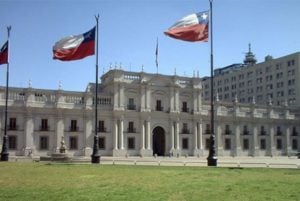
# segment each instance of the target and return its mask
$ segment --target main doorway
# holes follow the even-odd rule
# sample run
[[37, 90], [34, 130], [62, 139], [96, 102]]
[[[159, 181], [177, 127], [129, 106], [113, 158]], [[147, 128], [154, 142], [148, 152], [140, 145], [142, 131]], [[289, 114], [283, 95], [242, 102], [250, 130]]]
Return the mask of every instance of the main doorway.
[[165, 154], [165, 132], [163, 128], [161, 127], [156, 127], [153, 131], [153, 155], [162, 156], [166, 155]]

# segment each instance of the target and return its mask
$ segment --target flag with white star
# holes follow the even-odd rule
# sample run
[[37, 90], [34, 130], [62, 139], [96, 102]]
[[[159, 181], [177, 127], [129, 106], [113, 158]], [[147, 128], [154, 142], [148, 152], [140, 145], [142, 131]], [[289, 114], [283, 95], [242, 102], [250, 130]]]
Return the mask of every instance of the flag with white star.
[[169, 36], [176, 39], [193, 42], [200, 41], [207, 42], [209, 33], [208, 34], [209, 11], [202, 11], [204, 12], [195, 13], [184, 17], [178, 21], [173, 25], [165, 32], [164, 33]]

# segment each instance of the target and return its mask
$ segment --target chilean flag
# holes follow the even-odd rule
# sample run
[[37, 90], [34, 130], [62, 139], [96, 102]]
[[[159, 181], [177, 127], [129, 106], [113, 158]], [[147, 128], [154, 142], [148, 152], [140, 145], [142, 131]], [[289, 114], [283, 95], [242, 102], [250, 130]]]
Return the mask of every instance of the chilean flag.
[[208, 21], [209, 12], [207, 11], [192, 14], [184, 17], [178, 21], [165, 32], [164, 33], [170, 37], [186, 41], [194, 42], [199, 41], [207, 42], [208, 40], [208, 25], [209, 19]]
[[3, 64], [7, 64], [8, 62], [8, 40], [2, 47], [0, 51], [0, 65]]
[[95, 55], [95, 33], [96, 27], [94, 27], [94, 28], [87, 32], [86, 33], [74, 36], [73, 35], [63, 38], [54, 44], [53, 48], [53, 59], [57, 59], [63, 61], [79, 60], [91, 55]]

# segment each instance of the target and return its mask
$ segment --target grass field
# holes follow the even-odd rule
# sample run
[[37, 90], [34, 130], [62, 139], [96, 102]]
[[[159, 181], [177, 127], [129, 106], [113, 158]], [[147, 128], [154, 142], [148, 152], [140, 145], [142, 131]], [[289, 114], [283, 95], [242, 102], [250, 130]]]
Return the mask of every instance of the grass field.
[[217, 168], [183, 167], [164, 167], [142, 166], [123, 166], [101, 165], [75, 165], [30, 163], [0, 162], [0, 200], [8, 201], [55, 200], [68, 200], [72, 201], [103, 200], [107, 201], [112, 200], [128, 201], [157, 200], [166, 201], [201, 200], [234, 201], [238, 200], [245, 201], [258, 201], [273, 200], [275, 201], [300, 200], [300, 171], [296, 169], [257, 169], [253, 168], [243, 169]]

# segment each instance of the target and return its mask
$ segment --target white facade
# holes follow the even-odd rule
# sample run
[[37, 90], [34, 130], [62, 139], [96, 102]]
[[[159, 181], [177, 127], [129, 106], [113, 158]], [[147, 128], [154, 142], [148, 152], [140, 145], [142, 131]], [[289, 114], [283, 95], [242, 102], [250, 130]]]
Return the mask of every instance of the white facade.
[[[112, 70], [102, 76], [99, 91], [98, 134], [100, 138], [100, 154], [104, 156], [150, 156], [154, 154], [168, 156], [207, 156], [210, 136], [210, 109], [209, 102], [202, 102], [202, 84], [200, 78], [192, 78], [154, 74], [128, 72], [120, 70]], [[8, 104], [8, 123], [9, 151], [10, 155], [26, 156], [30, 155], [43, 156], [58, 152], [62, 136], [64, 136], [68, 153], [75, 156], [90, 156], [92, 151], [94, 131], [94, 117], [93, 100], [94, 84], [89, 84], [85, 92], [74, 92], [59, 90], [45, 90], [30, 88], [10, 88]], [[217, 101], [215, 105], [215, 127], [217, 156], [267, 156], [290, 155], [300, 151], [300, 113], [299, 108], [272, 105], [264, 106], [253, 103], [245, 104], [236, 102], [228, 103]], [[0, 118], [1, 139], [0, 144], [2, 144], [4, 125], [5, 88], [3, 86], [0, 90], [0, 108], [2, 112]]]

